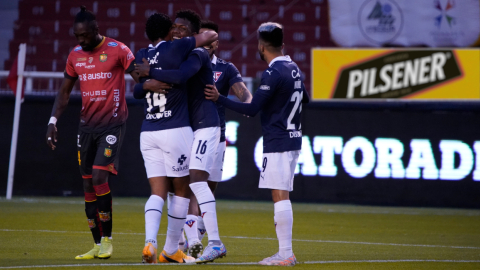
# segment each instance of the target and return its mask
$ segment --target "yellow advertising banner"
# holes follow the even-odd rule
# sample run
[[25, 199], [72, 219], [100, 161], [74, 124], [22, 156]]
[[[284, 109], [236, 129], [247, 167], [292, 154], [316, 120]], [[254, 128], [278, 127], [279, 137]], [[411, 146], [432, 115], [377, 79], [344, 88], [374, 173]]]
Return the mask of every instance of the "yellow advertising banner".
[[346, 99], [379, 99], [392, 98], [415, 99], [480, 99], [480, 49], [447, 49], [439, 48], [437, 49], [312, 49], [312, 100], [333, 99], [341, 98]]

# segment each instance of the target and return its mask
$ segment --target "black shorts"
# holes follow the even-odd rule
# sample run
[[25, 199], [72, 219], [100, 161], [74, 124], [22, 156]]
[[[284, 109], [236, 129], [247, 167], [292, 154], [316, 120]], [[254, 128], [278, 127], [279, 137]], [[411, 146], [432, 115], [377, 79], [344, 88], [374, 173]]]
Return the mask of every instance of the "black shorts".
[[119, 165], [120, 150], [123, 140], [124, 135], [125, 137], [126, 124], [124, 124], [104, 131], [100, 133], [87, 133], [80, 130], [78, 132], [77, 138], [78, 160], [81, 174], [83, 178], [92, 178], [92, 169], [97, 169], [109, 171], [111, 173], [116, 175]]

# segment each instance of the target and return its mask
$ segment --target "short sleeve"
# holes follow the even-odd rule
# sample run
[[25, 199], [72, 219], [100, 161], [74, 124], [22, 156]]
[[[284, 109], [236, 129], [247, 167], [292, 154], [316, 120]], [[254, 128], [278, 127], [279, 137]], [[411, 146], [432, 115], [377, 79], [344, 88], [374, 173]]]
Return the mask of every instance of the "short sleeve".
[[69, 76], [69, 78], [78, 78], [78, 74], [76, 72], [74, 68], [74, 65], [72, 61], [71, 60], [72, 58], [71, 53], [67, 59], [65, 71], [65, 74]]
[[135, 57], [129, 48], [125, 45], [121, 43], [120, 42], [120, 46], [118, 50], [119, 51], [118, 56], [120, 64], [123, 68], [125, 70], [126, 70], [130, 67], [131, 63], [135, 60]]
[[228, 66], [227, 72], [229, 80], [229, 87], [233, 87], [231, 86], [238, 82], [243, 82], [242, 76], [241, 75], [237, 68], [231, 63], [229, 63]]

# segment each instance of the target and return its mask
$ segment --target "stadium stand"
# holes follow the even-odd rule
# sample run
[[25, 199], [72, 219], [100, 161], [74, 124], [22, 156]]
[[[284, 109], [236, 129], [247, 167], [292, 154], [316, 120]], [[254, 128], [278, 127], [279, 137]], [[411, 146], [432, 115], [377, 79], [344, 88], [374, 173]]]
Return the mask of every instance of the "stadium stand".
[[[87, 0], [83, 1], [51, 0], [20, 0], [18, 4], [19, 16], [15, 22], [13, 39], [9, 43], [9, 58], [3, 62], [5, 71], [9, 69], [17, 53], [19, 43], [27, 43], [26, 71], [62, 71], [69, 52], [76, 44], [73, 34], [72, 25], [74, 16], [79, 10], [79, 5], [85, 5], [96, 14], [101, 33], [124, 43], [134, 51], [149, 45], [144, 33], [145, 19], [155, 12], [165, 13], [173, 17], [178, 9], [188, 8], [197, 11], [203, 18], [215, 21], [220, 25], [219, 41], [220, 45], [218, 56], [234, 63], [238, 68], [244, 77], [257, 77], [265, 68], [265, 64], [258, 58], [257, 47], [256, 30], [259, 24], [266, 21], [275, 21], [284, 25], [286, 34], [285, 39], [285, 52], [295, 60], [306, 75], [308, 86], [310, 79], [310, 51], [312, 47], [323, 46], [335, 46], [331, 40], [328, 28], [328, 1], [321, 0], [237, 0], [219, 3], [208, 0], [169, 0], [146, 3], [148, 2], [131, 0], [99, 1]], [[42, 83], [38, 85], [53, 85]]]

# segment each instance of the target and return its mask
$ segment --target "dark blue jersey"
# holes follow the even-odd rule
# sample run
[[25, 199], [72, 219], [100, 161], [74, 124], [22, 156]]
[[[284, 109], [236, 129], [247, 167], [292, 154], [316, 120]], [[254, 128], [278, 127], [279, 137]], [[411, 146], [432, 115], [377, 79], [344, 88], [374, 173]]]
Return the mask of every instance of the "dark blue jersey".
[[[142, 125], [142, 131], [152, 131], [176, 128], [190, 125], [187, 103], [187, 95], [185, 85], [174, 85], [174, 89], [171, 89], [166, 95], [143, 90], [143, 84], [140, 83], [135, 86], [134, 94], [135, 98], [144, 98], [145, 118]], [[155, 47], [151, 46], [147, 49], [141, 49], [136, 55], [136, 62], [141, 63], [143, 58], [147, 59], [150, 64], [151, 70], [176, 69], [180, 67], [182, 62], [186, 60], [191, 51], [195, 48], [195, 38], [190, 37], [169, 42], [162, 41]], [[143, 83], [147, 78], [142, 78]], [[151, 71], [150, 78], [153, 77]]]
[[282, 56], [274, 59], [270, 64], [268, 69], [263, 72], [260, 86], [255, 93], [250, 104], [232, 101], [227, 98], [220, 96], [217, 102], [222, 104], [227, 108], [231, 109], [243, 114], [254, 116], [257, 112], [261, 110], [261, 124], [264, 137], [263, 138], [264, 153], [281, 152], [297, 150], [301, 150], [302, 140], [301, 121], [302, 102], [308, 102], [308, 96], [305, 90], [304, 81], [304, 77], [295, 62], [291, 61], [288, 56]]
[[[228, 96], [230, 88], [232, 87], [232, 85], [238, 82], [243, 82], [242, 78], [238, 70], [233, 64], [222, 59], [218, 58], [214, 54], [212, 61], [213, 76], [216, 87], [220, 94], [224, 96]], [[225, 120], [225, 108], [221, 103], [216, 103], [220, 122], [221, 131], [220, 142], [225, 141], [225, 131], [226, 127]]]
[[194, 131], [201, 128], [216, 127], [220, 126], [220, 123], [217, 110], [215, 103], [205, 98], [204, 90], [206, 85], [209, 84], [213, 85], [212, 66], [208, 52], [203, 48], [195, 48], [190, 54], [185, 62], [184, 61], [178, 70], [151, 70], [150, 74], [155, 79], [163, 82], [175, 84], [185, 85], [188, 90], [188, 107], [190, 119], [190, 125]]

